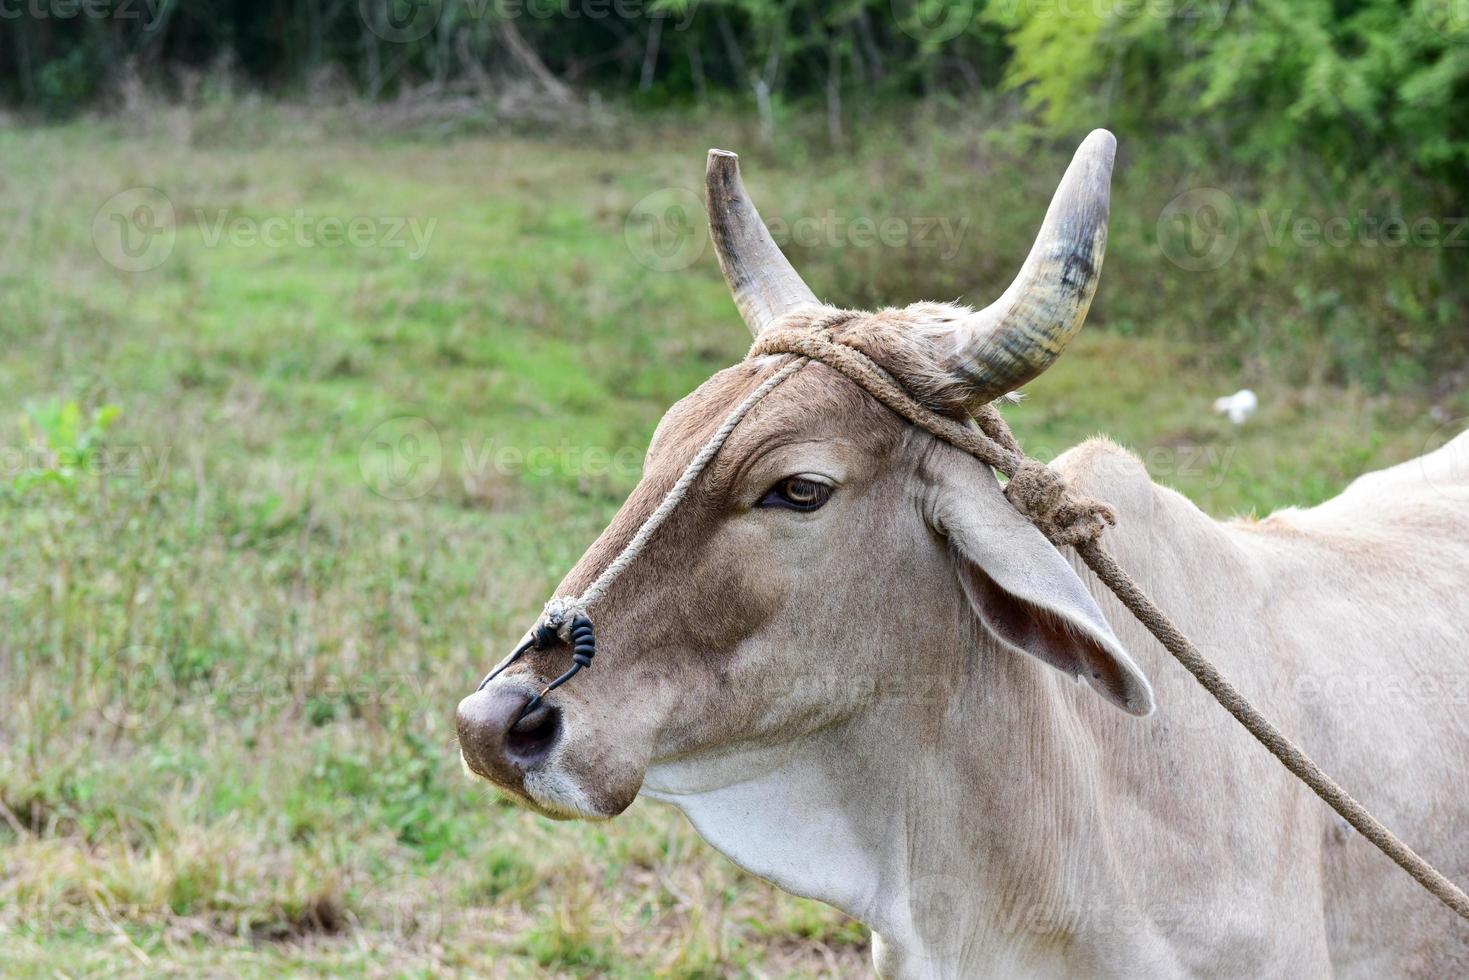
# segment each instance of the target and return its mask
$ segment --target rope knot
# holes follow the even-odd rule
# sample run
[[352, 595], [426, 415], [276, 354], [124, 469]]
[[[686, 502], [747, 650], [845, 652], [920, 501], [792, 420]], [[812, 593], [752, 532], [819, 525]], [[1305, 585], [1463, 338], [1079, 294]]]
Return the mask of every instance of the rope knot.
[[568, 597], [558, 596], [547, 602], [536, 628], [540, 645], [548, 645], [558, 639], [568, 642], [571, 640], [572, 625], [576, 617], [586, 615], [586, 603], [579, 597]]
[[1037, 460], [1025, 459], [1017, 468], [1005, 488], [1005, 495], [1012, 505], [1056, 545], [1075, 545], [1095, 540], [1109, 527], [1116, 525], [1116, 515], [1112, 508], [1101, 500], [1073, 492], [1060, 474]]

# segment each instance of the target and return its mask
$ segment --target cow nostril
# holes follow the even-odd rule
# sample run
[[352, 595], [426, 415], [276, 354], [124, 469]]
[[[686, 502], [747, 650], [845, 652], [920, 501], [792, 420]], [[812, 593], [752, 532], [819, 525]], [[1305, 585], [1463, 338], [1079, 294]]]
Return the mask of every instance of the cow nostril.
[[524, 716], [507, 731], [505, 746], [507, 758], [521, 765], [531, 765], [544, 759], [554, 745], [561, 731], [561, 711], [553, 705], [543, 702]]
[[474, 772], [502, 785], [517, 786], [527, 768], [544, 760], [556, 743], [561, 727], [560, 710], [554, 706], [543, 703], [521, 716], [535, 696], [533, 691], [519, 685], [497, 685], [473, 693], [460, 702], [456, 714], [456, 728], [464, 760]]

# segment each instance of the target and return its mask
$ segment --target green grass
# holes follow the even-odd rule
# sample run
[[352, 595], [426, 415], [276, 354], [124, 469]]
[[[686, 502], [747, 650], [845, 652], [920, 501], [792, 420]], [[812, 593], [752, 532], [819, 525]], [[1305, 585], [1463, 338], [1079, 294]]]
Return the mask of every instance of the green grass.
[[[0, 130], [0, 273], [4, 563], [0, 568], [0, 749], [0, 968], [8, 975], [339, 975], [852, 976], [867, 960], [865, 931], [829, 909], [779, 894], [712, 853], [672, 811], [640, 803], [613, 825], [555, 825], [512, 808], [462, 776], [453, 742], [452, 707], [516, 636], [633, 485], [644, 444], [666, 405], [742, 354], [748, 342], [707, 251], [688, 268], [661, 272], [625, 219], [648, 193], [699, 184], [705, 147], [744, 139], [712, 120], [650, 125], [646, 133], [405, 138], [260, 110], [234, 124], [173, 114], [149, 125], [92, 122], [45, 130]], [[1011, 416], [1023, 441], [1045, 456], [1101, 431], [1137, 449], [1157, 475], [1223, 516], [1321, 500], [1363, 470], [1408, 457], [1445, 440], [1424, 396], [1289, 385], [1281, 376], [1242, 377], [1210, 349], [1108, 329], [1104, 305], [1098, 323]], [[795, 247], [823, 294], [861, 304], [1016, 265], [1043, 199], [1015, 160], [982, 176], [962, 172], [963, 142], [935, 137], [930, 160], [873, 136], [867, 149], [811, 178], [815, 148], [752, 155], [751, 182], [770, 213], [818, 213], [844, 193], [851, 214], [917, 216], [951, 205], [975, 222], [956, 254], [944, 260], [921, 248]], [[394, 248], [209, 243], [219, 210], [235, 217], [414, 219], [433, 230], [421, 259]], [[136, 184], [162, 189], [180, 217], [173, 254], [152, 272], [124, 273], [101, 261], [91, 233], [99, 206]], [[23, 419], [73, 402], [83, 411], [120, 407], [91, 468], [24, 488], [10, 486], [36, 458]], [[1238, 429], [1210, 414], [1209, 400], [1247, 382], [1261, 393], [1260, 416]], [[1144, 277], [1136, 250], [1116, 263], [1119, 287]]]

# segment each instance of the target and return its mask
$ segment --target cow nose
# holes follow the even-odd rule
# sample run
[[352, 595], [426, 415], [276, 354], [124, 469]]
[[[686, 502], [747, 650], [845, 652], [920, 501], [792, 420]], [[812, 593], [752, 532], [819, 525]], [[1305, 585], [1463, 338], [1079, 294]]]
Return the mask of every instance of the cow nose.
[[533, 692], [517, 685], [493, 685], [467, 696], [459, 704], [455, 715], [460, 747], [466, 762], [474, 772], [496, 782], [519, 787], [524, 771], [547, 759], [561, 730], [560, 709], [544, 701], [521, 718], [523, 710], [535, 696]]

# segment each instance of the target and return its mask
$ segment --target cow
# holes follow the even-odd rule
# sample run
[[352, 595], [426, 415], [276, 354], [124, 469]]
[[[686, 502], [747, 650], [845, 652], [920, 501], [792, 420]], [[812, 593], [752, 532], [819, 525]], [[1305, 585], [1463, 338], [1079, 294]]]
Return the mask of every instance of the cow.
[[[992, 469], [899, 417], [843, 375], [813, 360], [751, 408], [639, 555], [595, 602], [596, 668], [539, 698], [572, 652], [556, 639], [531, 649], [456, 708], [463, 766], [535, 812], [552, 818], [611, 819], [640, 795], [672, 804], [723, 855], [788, 892], [829, 903], [872, 928], [874, 968], [881, 977], [1469, 977], [1469, 930], [1286, 772], [1199, 688], [1076, 557], [1019, 515]], [[1469, 433], [1426, 456], [1359, 478], [1334, 500], [1257, 519], [1216, 520], [1151, 477], [1135, 455], [1100, 437], [1075, 446], [1050, 464], [1074, 490], [1109, 503], [1118, 520], [1101, 541], [1184, 631], [1266, 714], [1451, 879], [1469, 879]], [[961, 420], [1042, 372], [1082, 325], [1098, 277], [1105, 241], [1114, 140], [1101, 130], [1083, 142], [1052, 203], [1032, 252], [1006, 293], [982, 311], [930, 302], [849, 317], [832, 334], [901, 378], [924, 403]], [[792, 357], [769, 354], [720, 371], [667, 412], [650, 441], [642, 481], [556, 591], [575, 597], [620, 553], [731, 410]], [[711, 236], [741, 314], [756, 338], [830, 315], [775, 246], [727, 154], [710, 154]]]

